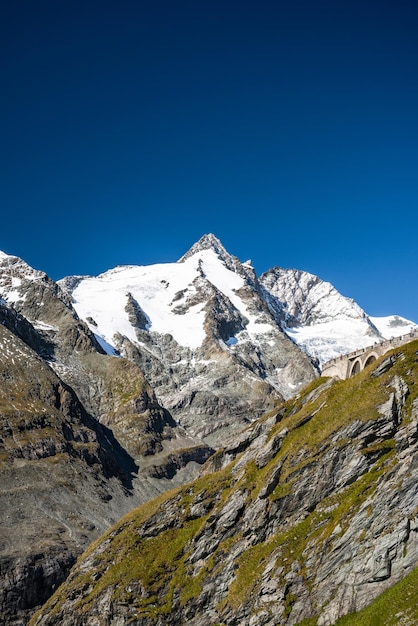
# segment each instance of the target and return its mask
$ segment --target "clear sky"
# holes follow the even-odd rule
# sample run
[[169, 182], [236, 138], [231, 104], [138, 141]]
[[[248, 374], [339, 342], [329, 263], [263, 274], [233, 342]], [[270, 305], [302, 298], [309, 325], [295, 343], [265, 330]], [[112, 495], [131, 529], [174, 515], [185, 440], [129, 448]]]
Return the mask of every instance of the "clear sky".
[[0, 201], [1, 211], [0, 250], [17, 256], [56, 279], [71, 274], [97, 274], [119, 264], [146, 264], [175, 261], [203, 234], [213, 232], [230, 252], [244, 261], [250, 258], [259, 274], [275, 265], [308, 270], [333, 284], [343, 294], [353, 298], [371, 315], [398, 314], [418, 322], [417, 274], [418, 270], [418, 3], [414, 0], [285, 0], [230, 1], [176, 0], [27, 1], [2, 3], [0, 14], [0, 138]]

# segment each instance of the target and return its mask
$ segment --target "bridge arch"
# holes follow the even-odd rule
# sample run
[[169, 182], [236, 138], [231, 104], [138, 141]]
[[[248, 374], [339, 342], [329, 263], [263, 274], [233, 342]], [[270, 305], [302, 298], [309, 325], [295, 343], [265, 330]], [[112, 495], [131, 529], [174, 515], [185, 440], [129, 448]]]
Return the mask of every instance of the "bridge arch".
[[362, 368], [360, 359], [357, 358], [353, 363], [349, 374], [349, 377], [351, 377], [360, 372]]
[[335, 358], [330, 360], [322, 365], [322, 374], [325, 376], [337, 377], [341, 379], [346, 379], [362, 371], [366, 367], [375, 361], [381, 356], [391, 350], [396, 346], [400, 346], [409, 342], [418, 337], [418, 326], [414, 326], [408, 334], [386, 340], [377, 342], [368, 348], [359, 349], [347, 354], [343, 354]]
[[378, 357], [377, 356], [375, 353], [370, 353], [372, 354], [369, 354], [366, 360], [365, 360], [363, 368], [367, 367], [369, 365], [375, 361], [376, 361]]

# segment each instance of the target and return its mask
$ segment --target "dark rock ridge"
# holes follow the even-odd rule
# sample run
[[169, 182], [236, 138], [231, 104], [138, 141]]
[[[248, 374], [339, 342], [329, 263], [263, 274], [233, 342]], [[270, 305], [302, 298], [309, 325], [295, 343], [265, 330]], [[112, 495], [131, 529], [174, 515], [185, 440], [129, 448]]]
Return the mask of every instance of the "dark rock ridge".
[[[124, 626], [161, 626], [180, 625], [270, 626], [302, 624], [335, 625], [340, 617], [363, 608], [418, 566], [418, 492], [416, 478], [418, 463], [418, 342], [414, 341], [393, 352], [391, 369], [382, 368], [380, 360], [349, 380], [317, 379], [298, 395], [256, 421], [208, 460], [199, 479], [138, 508], [120, 521], [84, 553], [63, 585], [29, 623], [33, 626]], [[414, 594], [403, 599], [405, 611], [398, 614], [401, 623], [415, 624], [406, 617], [415, 606]]]
[[122, 509], [129, 511], [128, 496], [132, 486], [131, 474], [135, 468], [133, 460], [117, 444], [109, 431], [88, 415], [71, 389], [60, 380], [42, 359], [3, 326], [0, 326], [1, 361], [0, 368], [1, 387], [0, 396], [0, 464], [1, 486], [0, 525], [1, 529], [0, 560], [1, 576], [0, 611], [4, 624], [26, 624], [30, 612], [50, 595], [51, 591], [62, 581], [81, 550], [110, 524], [118, 519]]
[[86, 323], [79, 319], [71, 304], [71, 297], [43, 272], [33, 269], [17, 257], [8, 257], [0, 260], [0, 294], [9, 305], [29, 322], [37, 328], [38, 334], [46, 340], [52, 348], [51, 359], [68, 358], [74, 350], [104, 353], [93, 334]]

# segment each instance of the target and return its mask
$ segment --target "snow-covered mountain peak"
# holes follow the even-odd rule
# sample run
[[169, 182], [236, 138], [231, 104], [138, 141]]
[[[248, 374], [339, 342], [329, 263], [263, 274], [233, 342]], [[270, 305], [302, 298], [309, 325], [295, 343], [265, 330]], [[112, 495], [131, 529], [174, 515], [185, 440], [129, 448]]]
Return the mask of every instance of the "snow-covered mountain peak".
[[218, 238], [211, 233], [202, 236], [178, 261], [178, 263], [182, 263], [193, 256], [206, 250], [210, 250], [214, 251], [217, 257], [228, 264], [232, 259], [231, 255], [226, 250]]
[[141, 367], [166, 407], [181, 421], [194, 423], [194, 434], [207, 436], [217, 430], [214, 415], [227, 422], [232, 398], [239, 420], [246, 420], [248, 412], [261, 402], [265, 408], [279, 396], [287, 398], [319, 373], [312, 359], [321, 364], [336, 356], [370, 345], [382, 339], [409, 332], [410, 323], [402, 318], [372, 319], [351, 299], [343, 296], [329, 283], [308, 272], [275, 268], [258, 277], [249, 260], [244, 263], [229, 253], [213, 234], [206, 234], [178, 262], [149, 265], [120, 265], [97, 276], [70, 276], [55, 283], [44, 273], [31, 268], [19, 258], [0, 253], [0, 298], [38, 328], [49, 328], [57, 344], [65, 346], [65, 335], [56, 335], [57, 320], [65, 319], [81, 340], [81, 348], [92, 351], [97, 342], [107, 354], [125, 356]]
[[360, 348], [364, 348], [384, 339], [405, 334], [416, 325], [395, 315], [388, 318], [370, 318], [362, 308], [351, 298], [346, 297], [339, 293], [331, 284], [308, 272], [294, 269], [285, 269], [276, 267], [261, 275], [260, 282], [268, 295], [269, 304], [286, 333], [304, 350], [321, 364], [333, 358]]
[[192, 259], [197, 260], [198, 265], [202, 266], [205, 262], [209, 262], [218, 266], [222, 265], [236, 275], [241, 276], [245, 283], [260, 295], [260, 287], [256, 273], [249, 259], [243, 263], [235, 256], [230, 254], [215, 235], [211, 234], [206, 234], [197, 242], [181, 257], [177, 263], [182, 264]]
[[252, 329], [258, 333], [267, 330], [259, 320], [260, 312], [250, 312], [246, 303], [239, 294], [246, 287], [246, 272], [250, 273], [252, 268], [240, 271], [241, 265], [239, 261], [230, 256], [214, 236], [209, 235], [199, 241], [179, 262], [144, 266], [119, 266], [96, 277], [67, 277], [58, 283], [72, 295], [74, 305], [80, 316], [88, 321], [93, 331], [106, 342], [112, 345], [115, 333], [128, 337], [130, 341], [137, 342], [136, 318], [132, 324], [131, 306], [141, 311], [141, 318], [147, 319], [146, 330], [163, 334], [170, 334], [179, 345], [193, 349], [200, 347], [206, 336], [205, 326], [208, 303], [225, 297], [233, 308], [247, 320], [248, 330]]
[[13, 303], [19, 300], [23, 301], [27, 296], [27, 285], [37, 281], [46, 281], [50, 280], [44, 272], [34, 269], [19, 257], [0, 252], [0, 295], [9, 303]]
[[310, 325], [332, 321], [336, 318], [363, 319], [367, 317], [365, 312], [350, 298], [344, 297], [328, 282], [322, 280], [317, 276], [305, 271], [293, 269], [287, 269], [275, 267], [263, 274], [260, 280], [269, 293], [276, 298], [282, 309], [286, 325], [290, 327], [305, 325]]
[[[179, 262], [141, 266], [120, 266], [94, 277], [71, 277], [58, 282], [71, 294], [73, 306], [81, 319], [85, 321], [101, 346], [110, 354], [118, 353], [132, 359], [144, 369], [147, 378], [156, 389], [158, 397], [177, 419], [194, 425], [194, 434], [207, 436], [228, 424], [230, 409], [224, 394], [231, 394], [238, 408], [238, 421], [246, 421], [248, 408], [259, 401], [267, 408], [279, 397], [288, 397], [318, 374], [309, 358], [283, 333], [268, 308], [253, 268], [228, 254], [219, 241], [211, 234], [201, 239]], [[215, 416], [220, 416], [222, 426], [217, 426]]]
[[16, 276], [19, 275], [21, 279], [24, 277], [41, 278], [46, 276], [45, 272], [37, 270], [27, 264], [24, 260], [17, 256], [8, 254], [0, 251], [0, 264], [2, 268], [2, 275], [4, 272], [8, 272]]

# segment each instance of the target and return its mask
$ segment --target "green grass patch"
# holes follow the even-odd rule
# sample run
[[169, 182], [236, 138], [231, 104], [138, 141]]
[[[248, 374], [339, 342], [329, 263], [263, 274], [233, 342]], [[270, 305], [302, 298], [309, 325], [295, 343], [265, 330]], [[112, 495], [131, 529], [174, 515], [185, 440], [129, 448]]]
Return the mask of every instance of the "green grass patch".
[[381, 594], [367, 607], [358, 613], [350, 614], [341, 618], [336, 622], [336, 626], [410, 626], [418, 624], [418, 604], [417, 600], [418, 578], [418, 567], [404, 578]]

